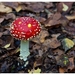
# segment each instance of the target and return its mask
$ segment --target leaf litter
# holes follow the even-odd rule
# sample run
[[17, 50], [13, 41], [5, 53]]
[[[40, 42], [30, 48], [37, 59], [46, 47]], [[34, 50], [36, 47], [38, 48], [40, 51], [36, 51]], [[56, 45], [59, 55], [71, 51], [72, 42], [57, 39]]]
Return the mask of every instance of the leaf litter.
[[[75, 73], [75, 12], [74, 14], [75, 7], [74, 9], [75, 3], [73, 2], [0, 2], [0, 73], [71, 73], [71, 72]], [[19, 54], [20, 48], [19, 50], [20, 44], [20, 40], [17, 40], [11, 36], [10, 32], [10, 28], [11, 24], [15, 19], [19, 17], [23, 17], [24, 16], [29, 16], [37, 19], [41, 24], [41, 31], [39, 35], [38, 35], [34, 38], [30, 39], [30, 47], [29, 45], [30, 55], [28, 57], [27, 61], [29, 61], [28, 65], [25, 67], [24, 68], [24, 64], [25, 62], [23, 60], [19, 59]]]

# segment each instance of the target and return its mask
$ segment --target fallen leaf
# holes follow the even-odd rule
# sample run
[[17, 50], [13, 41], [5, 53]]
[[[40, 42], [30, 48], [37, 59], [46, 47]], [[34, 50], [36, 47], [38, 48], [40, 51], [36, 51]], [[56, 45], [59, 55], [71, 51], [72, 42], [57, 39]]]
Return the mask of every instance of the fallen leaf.
[[61, 24], [60, 20], [51, 19], [51, 17], [49, 18], [45, 21], [44, 22], [45, 27], [51, 27], [60, 26], [60, 22]]
[[44, 41], [43, 46], [46, 46], [48, 48], [56, 48], [60, 46], [62, 44], [55, 38], [51, 38], [53, 39], [48, 39]]
[[31, 49], [35, 50], [37, 50], [35, 49], [39, 50], [41, 46], [37, 44], [33, 45], [33, 48]]
[[59, 20], [60, 19], [62, 15], [58, 12], [56, 12], [53, 16], [53, 20]]
[[69, 22], [69, 24], [65, 26], [62, 27], [62, 31], [68, 34], [73, 36], [74, 38], [75, 34], [75, 23], [71, 22]]
[[15, 9], [17, 6], [18, 8], [18, 4], [20, 3], [16, 2], [2, 2], [4, 5]]
[[34, 69], [30, 70], [32, 71], [28, 70], [29, 73], [40, 73], [41, 71], [41, 69], [37, 68], [36, 70]]
[[63, 14], [66, 14], [71, 10], [73, 2], [60, 2], [58, 3], [57, 4], [57, 11]]
[[58, 38], [60, 35], [60, 33], [56, 34], [52, 34], [51, 36], [54, 38]]
[[62, 41], [62, 45], [64, 50], [65, 48], [65, 52], [70, 49], [74, 46], [74, 42], [71, 40], [67, 38], [64, 38]]
[[61, 55], [64, 54], [64, 51], [60, 49], [56, 49], [54, 50], [53, 51], [53, 52], [55, 56], [54, 56], [57, 61], [58, 61]]
[[72, 49], [74, 50], [69, 51], [68, 54], [69, 57], [75, 57], [75, 48]]
[[34, 68], [35, 68], [42, 65], [43, 63], [43, 59], [44, 58], [40, 57], [39, 58], [38, 57], [34, 63]]
[[37, 13], [38, 13], [44, 10], [45, 3], [41, 2], [37, 2], [29, 4], [29, 6], [28, 7], [33, 11]]
[[68, 23], [69, 22], [67, 18], [59, 13], [56, 13], [54, 14], [48, 18], [46, 18], [48, 19], [44, 21], [44, 23], [45, 27], [49, 27], [50, 28], [54, 27], [58, 27], [62, 25], [62, 26], [66, 26]]
[[2, 31], [1, 33], [0, 31], [0, 37], [3, 35]]
[[15, 49], [16, 50], [9, 52], [11, 53], [6, 53], [0, 57], [0, 60], [10, 56], [19, 52], [21, 50], [19, 48]]
[[12, 20], [16, 19], [16, 18], [15, 14], [11, 13], [7, 13], [9, 14], [6, 14], [5, 19], [7, 20], [10, 19], [14, 19]]
[[38, 51], [40, 58], [43, 54], [43, 51], [42, 50], [38, 50]]
[[10, 44], [7, 44], [3, 47], [6, 48], [10, 47]]
[[3, 43], [2, 48], [7, 48], [5, 49], [9, 50], [14, 48], [14, 41], [12, 40], [14, 40], [12, 36], [8, 35], [3, 35], [2, 37]]
[[8, 13], [12, 12], [12, 9], [11, 8], [6, 6], [1, 3], [0, 4], [0, 12], [3, 13]]
[[57, 59], [57, 64], [62, 67], [68, 67], [70, 62], [69, 63], [69, 58], [66, 54], [62, 54], [61, 56], [60, 54], [58, 61]]
[[46, 3], [46, 6], [44, 7], [49, 8], [53, 7], [53, 3], [51, 2]]
[[70, 63], [67, 69], [68, 70], [69, 69], [70, 70], [74, 69], [75, 65], [74, 64], [74, 57], [70, 57], [72, 58], [69, 58]]
[[42, 29], [39, 35], [37, 35], [34, 39], [33, 37], [32, 41], [38, 44], [43, 43], [44, 42], [46, 37], [50, 35], [49, 34], [47, 30], [43, 29]]
[[2, 38], [1, 40], [0, 38], [0, 46], [2, 46], [3, 42]]
[[64, 52], [64, 51], [60, 49], [55, 49], [54, 51], [53, 49], [54, 55], [57, 54], [59, 56], [65, 53]]
[[4, 17], [0, 18], [0, 23], [3, 22], [4, 18], [2, 18]]
[[42, 25], [46, 19], [42, 17], [35, 17]]
[[15, 8], [16, 12], [20, 12], [18, 11], [22, 10], [22, 8], [20, 4], [19, 6]]
[[63, 3], [63, 9], [61, 10], [66, 11], [68, 10], [68, 6], [67, 5]]
[[75, 19], [75, 15], [66, 15], [65, 17], [69, 20], [74, 20]]
[[65, 68], [63, 68], [59, 67], [59, 73], [65, 73]]

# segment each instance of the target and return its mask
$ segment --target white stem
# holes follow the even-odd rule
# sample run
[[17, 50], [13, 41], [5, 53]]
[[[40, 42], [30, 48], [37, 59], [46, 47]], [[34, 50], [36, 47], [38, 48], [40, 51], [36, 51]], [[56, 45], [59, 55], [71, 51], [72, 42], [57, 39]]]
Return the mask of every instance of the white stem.
[[24, 59], [22, 60], [26, 61], [29, 54], [30, 54], [29, 49], [29, 41], [27, 40], [28, 41], [22, 40], [21, 39], [20, 50], [20, 59]]

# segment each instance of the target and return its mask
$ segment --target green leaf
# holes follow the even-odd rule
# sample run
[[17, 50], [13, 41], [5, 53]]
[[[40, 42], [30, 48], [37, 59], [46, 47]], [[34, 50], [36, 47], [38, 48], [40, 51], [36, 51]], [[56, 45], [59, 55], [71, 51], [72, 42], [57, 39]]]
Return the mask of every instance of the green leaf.
[[62, 40], [63, 49], [65, 49], [65, 51], [69, 50], [70, 49], [74, 46], [74, 42], [71, 40], [67, 38], [66, 38]]

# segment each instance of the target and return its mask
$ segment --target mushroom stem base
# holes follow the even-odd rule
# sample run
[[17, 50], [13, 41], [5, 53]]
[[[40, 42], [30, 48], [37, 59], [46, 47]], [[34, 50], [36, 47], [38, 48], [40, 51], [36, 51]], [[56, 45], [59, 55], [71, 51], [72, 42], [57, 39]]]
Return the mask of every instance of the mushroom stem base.
[[28, 40], [24, 41], [26, 40], [21, 40], [20, 49], [20, 59], [24, 59], [22, 60], [26, 61], [29, 54], [30, 54], [29, 49], [29, 41]]

